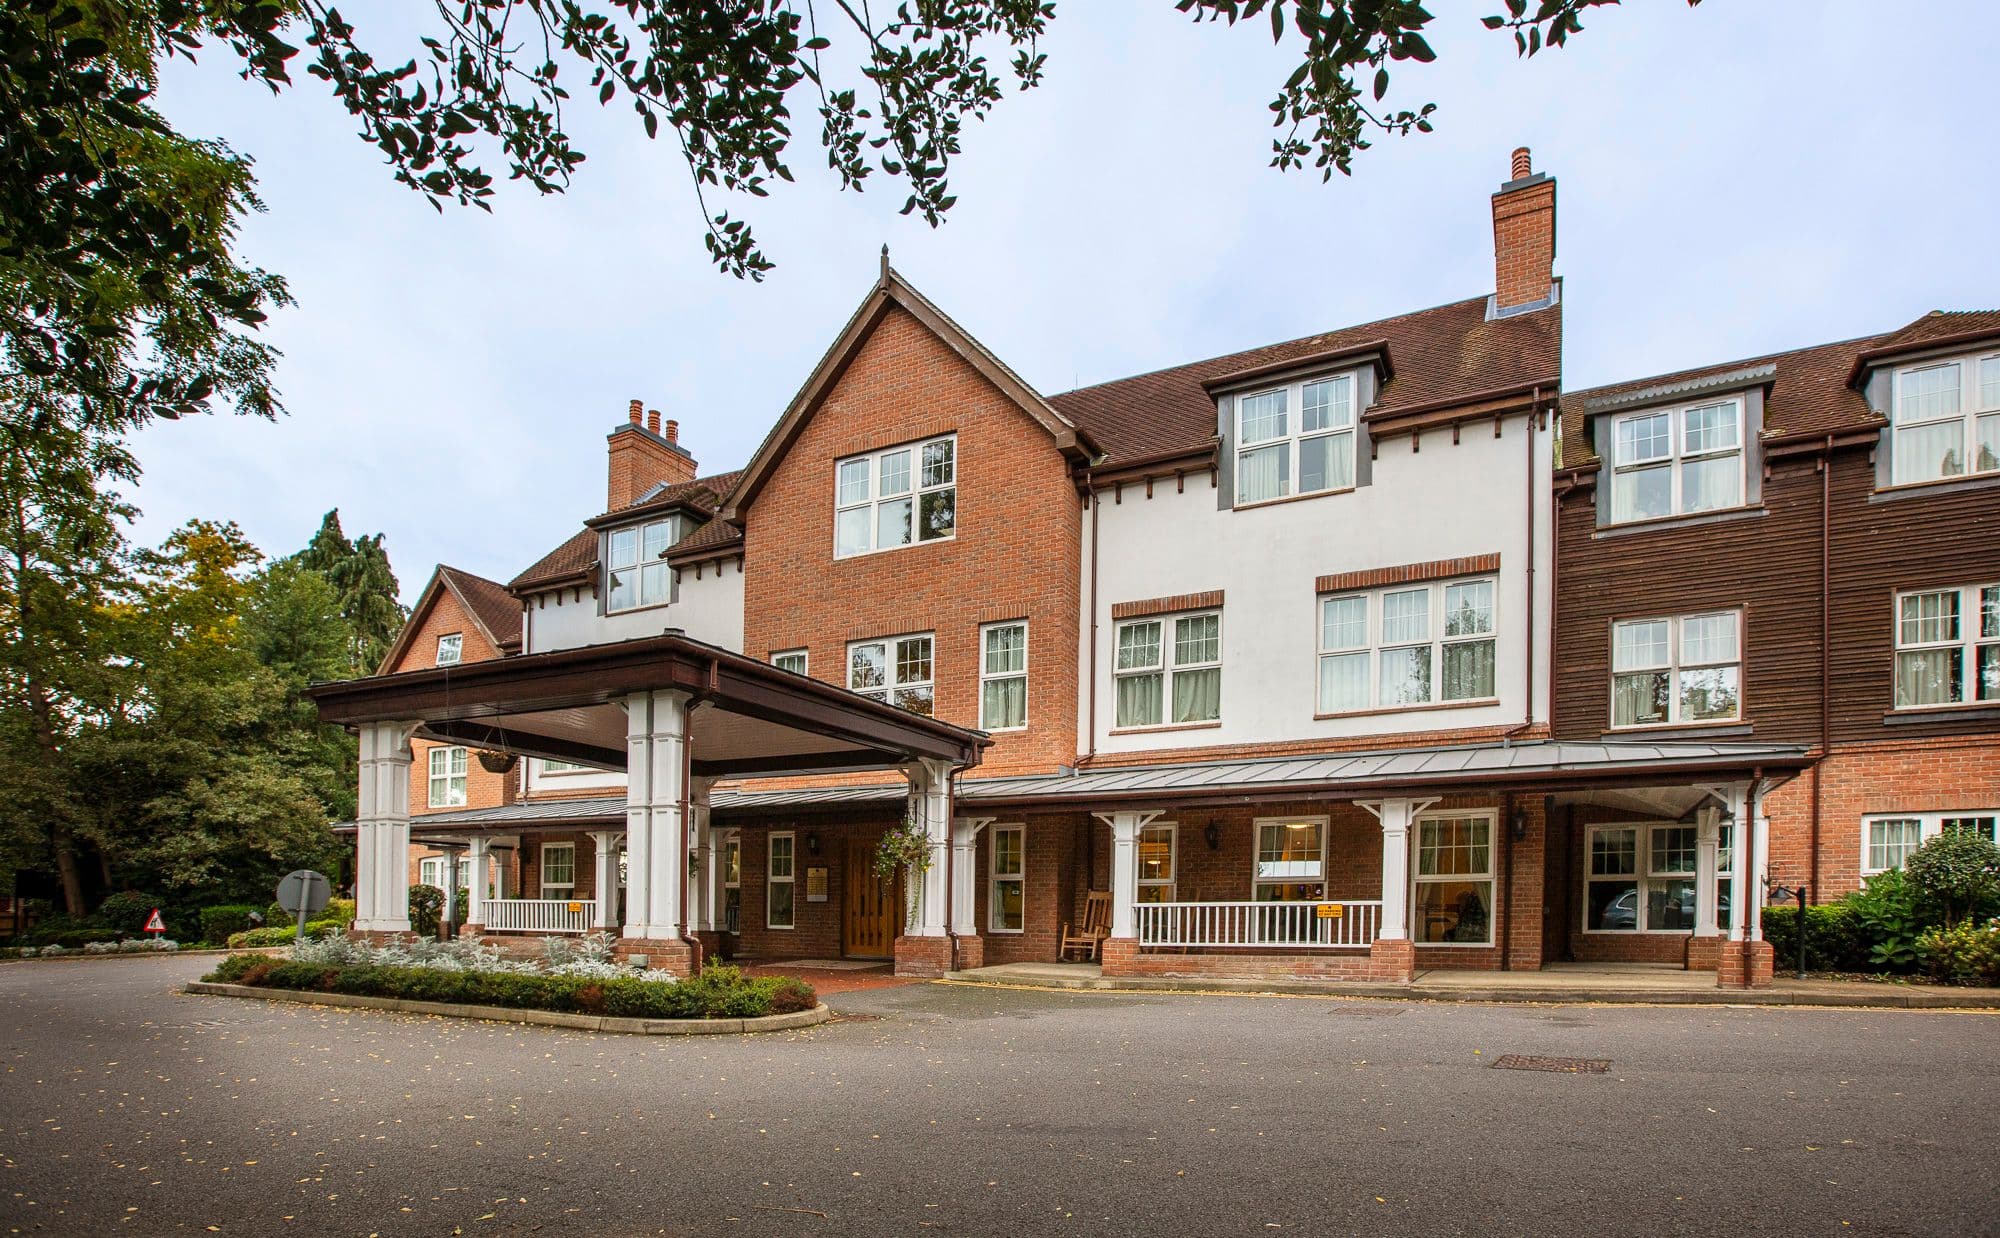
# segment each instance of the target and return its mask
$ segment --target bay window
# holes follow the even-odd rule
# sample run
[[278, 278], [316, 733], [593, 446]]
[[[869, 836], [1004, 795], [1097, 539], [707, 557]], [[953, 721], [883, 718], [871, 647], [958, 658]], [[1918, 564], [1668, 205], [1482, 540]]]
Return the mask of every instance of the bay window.
[[767, 896], [767, 927], [773, 929], [792, 929], [795, 923], [795, 835], [792, 831], [771, 832], [768, 838], [768, 858], [766, 878]]
[[604, 554], [606, 585], [606, 612], [616, 612], [666, 604], [673, 600], [674, 588], [672, 570], [664, 557], [680, 535], [680, 517], [670, 516], [663, 519], [612, 530], [607, 536]]
[[1024, 829], [1020, 826], [998, 826], [991, 829], [990, 858], [989, 931], [1001, 933], [1020, 933], [1024, 925]]
[[1733, 397], [1673, 408], [1648, 409], [1612, 418], [1611, 523], [1619, 523], [1724, 509], [1742, 505], [1745, 500], [1744, 401]]
[[466, 806], [467, 800], [467, 748], [454, 746], [430, 748], [428, 758], [428, 805], [433, 808]]
[[1419, 705], [1492, 699], [1496, 691], [1496, 582], [1490, 578], [1408, 586], [1321, 598], [1318, 659], [1318, 713], [1328, 714]]
[[1429, 814], [1418, 818], [1412, 901], [1412, 935], [1419, 944], [1490, 945], [1493, 913], [1494, 881], [1493, 812]]
[[1026, 703], [1027, 691], [1027, 625], [1024, 621], [985, 625], [981, 630], [980, 704], [980, 728], [987, 731], [1022, 729], [1027, 725]]
[[1740, 611], [1727, 611], [1614, 622], [1612, 637], [1611, 726], [1626, 727], [1706, 722], [1737, 719], [1740, 705]]
[[1175, 876], [1177, 832], [1174, 823], [1156, 823], [1142, 828], [1137, 839], [1137, 903], [1165, 903], [1173, 901]]
[[1895, 707], [1901, 709], [2000, 700], [2000, 584], [1903, 593], [1896, 597]]
[[955, 535], [956, 437], [948, 435], [840, 460], [836, 465], [835, 558], [843, 558], [925, 542], [947, 539]]
[[1945, 832], [1966, 831], [1992, 841], [2000, 842], [2000, 810], [1894, 814], [1863, 818], [1863, 874], [1873, 874], [1900, 867], [1922, 843]]
[[1221, 656], [1219, 611], [1170, 617], [1127, 621], [1117, 626], [1114, 672], [1116, 703], [1115, 725], [1120, 728], [1213, 722], [1220, 718]]
[[[1696, 897], [1698, 828], [1691, 824], [1673, 822], [1648, 825], [1605, 825], [1589, 827], [1584, 929], [1591, 932], [1691, 932], [1696, 926]], [[1729, 888], [1734, 866], [1731, 824], [1719, 825], [1716, 898], [1718, 927], [1726, 928], [1730, 920]]]
[[1892, 392], [1892, 482], [1899, 485], [1941, 480], [1964, 475], [2000, 471], [2000, 352], [1988, 355], [1908, 367], [1896, 371]]
[[861, 695], [887, 702], [915, 713], [932, 716], [934, 704], [933, 638], [929, 633], [898, 638], [854, 643], [848, 650], [848, 688]]
[[1235, 503], [1240, 506], [1285, 497], [1351, 488], [1355, 483], [1356, 381], [1351, 373], [1297, 383], [1236, 398]]
[[1257, 848], [1253, 876], [1253, 900], [1260, 902], [1291, 901], [1317, 901], [1325, 896], [1325, 863], [1324, 850], [1326, 818], [1259, 819], [1256, 823]]

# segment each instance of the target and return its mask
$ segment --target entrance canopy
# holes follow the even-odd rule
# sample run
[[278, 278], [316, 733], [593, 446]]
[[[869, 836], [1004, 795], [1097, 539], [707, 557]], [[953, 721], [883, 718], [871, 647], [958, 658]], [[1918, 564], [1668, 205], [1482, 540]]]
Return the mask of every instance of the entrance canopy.
[[617, 770], [627, 767], [629, 723], [625, 703], [638, 692], [684, 691], [699, 723], [686, 730], [692, 775], [735, 778], [898, 768], [917, 760], [937, 760], [962, 768], [976, 766], [990, 740], [984, 733], [944, 723], [678, 634], [321, 684], [309, 690], [324, 721], [352, 726], [389, 721], [414, 722], [418, 738]]

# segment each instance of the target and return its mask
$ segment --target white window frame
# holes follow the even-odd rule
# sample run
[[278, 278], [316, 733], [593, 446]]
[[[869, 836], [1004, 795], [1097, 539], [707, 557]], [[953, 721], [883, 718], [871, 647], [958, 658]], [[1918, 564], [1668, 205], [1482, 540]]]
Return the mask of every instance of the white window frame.
[[605, 771], [579, 763], [545, 758], [537, 760], [537, 777], [555, 777], [559, 778], [600, 773]]
[[[1320, 887], [1320, 898], [1302, 901], [1324, 901], [1328, 890], [1327, 867], [1327, 854], [1329, 846], [1330, 819], [1323, 815], [1303, 815], [1260, 817], [1253, 820], [1250, 874], [1251, 879], [1250, 894], [1251, 901], [1262, 902], [1257, 892], [1263, 886], [1315, 885]], [[1262, 835], [1267, 826], [1282, 829], [1298, 823], [1316, 825], [1319, 831], [1318, 874], [1313, 877], [1290, 876], [1266, 877], [1262, 875], [1261, 845]]]
[[[1201, 727], [1219, 725], [1222, 715], [1222, 670], [1224, 663], [1224, 634], [1220, 608], [1134, 617], [1114, 624], [1112, 657], [1113, 693], [1113, 729], [1120, 732], [1169, 729], [1192, 726]], [[1213, 718], [1172, 719], [1175, 681], [1182, 674], [1216, 670], [1218, 678], [1216, 714]], [[1157, 676], [1161, 680], [1159, 722], [1124, 722], [1117, 713], [1118, 687], [1123, 680]], [[1212, 617], [1216, 623], [1216, 657], [1212, 660], [1179, 662], [1178, 629], [1180, 623]], [[1118, 665], [1124, 631], [1148, 624], [1159, 628], [1155, 659], [1147, 664], [1125, 667]]]
[[[2000, 351], [1985, 351], [1932, 359], [1895, 368], [1891, 380], [1891, 486], [1922, 485], [2000, 473]], [[1958, 471], [1928, 476], [1910, 476], [1908, 462], [1919, 458], [1902, 444], [1915, 434], [1955, 423], [1958, 428]], [[1954, 366], [1959, 370], [1956, 408], [1947, 413], [1920, 418], [1905, 406], [1905, 384], [1910, 377]], [[1993, 459], [1989, 462], [1981, 457], [1982, 444]], [[1989, 388], [1986, 374], [1994, 375]]]
[[[538, 853], [537, 874], [541, 900], [572, 900], [576, 884], [576, 844], [572, 842], [543, 842]], [[552, 851], [567, 854], [568, 881], [549, 881], [549, 856]]]
[[441, 634], [437, 639], [435, 665], [440, 666], [458, 665], [463, 661], [463, 633]]
[[[914, 546], [955, 540], [957, 529], [956, 482], [959, 474], [956, 432], [951, 432], [835, 460], [834, 479], [833, 553], [836, 559], [851, 558]], [[943, 534], [925, 537], [922, 516], [925, 499], [948, 494], [953, 513], [951, 530]], [[883, 545], [880, 538], [883, 509], [900, 501], [909, 503], [909, 540]], [[843, 545], [841, 529], [845, 515], [867, 511], [867, 544], [858, 541]], [[950, 449], [945, 476], [927, 481], [925, 457], [929, 448], [942, 444]], [[899, 454], [907, 455], [908, 469], [900, 483], [884, 479], [883, 462]], [[842, 478], [852, 479], [859, 468], [865, 491], [849, 491]], [[884, 485], [897, 484], [900, 488], [884, 491]]]
[[[1611, 626], [1609, 659], [1609, 694], [1607, 700], [1607, 728], [1622, 731], [1741, 723], [1743, 716], [1746, 636], [1744, 610], [1738, 609], [1691, 612], [1683, 615], [1657, 615], [1614, 620]], [[1685, 716], [1681, 685], [1683, 673], [1735, 669], [1735, 703], [1733, 712], [1726, 717], [1691, 719]], [[1664, 721], [1620, 723], [1617, 718], [1619, 677], [1630, 675], [1652, 675], [1666, 673], [1669, 691], [1667, 717]], [[1690, 620], [1729, 616], [1735, 620], [1734, 658], [1730, 660], [1689, 662], [1683, 658], [1683, 627]], [[1668, 634], [1666, 662], [1620, 665], [1618, 649], [1619, 629], [1657, 622], [1667, 624]]]
[[[795, 831], [773, 831], [767, 835], [766, 892], [766, 929], [788, 931], [796, 929], [797, 913], [796, 880], [797, 858], [797, 840]], [[781, 923], [775, 921], [771, 890], [778, 885], [788, 886], [791, 893], [789, 922]], [[776, 872], [776, 857], [777, 843], [781, 838], [788, 843], [787, 872], [781, 877]]]
[[[1647, 821], [1597, 822], [1586, 827], [1581, 868], [1583, 887], [1578, 913], [1579, 930], [1590, 935], [1617, 937], [1638, 935], [1687, 936], [1700, 929], [1698, 913], [1691, 928], [1647, 928], [1652, 883], [1696, 882], [1699, 866], [1699, 827], [1682, 821]], [[1631, 928], [1589, 928], [1591, 884], [1635, 884], [1635, 926]], [[1634, 871], [1629, 874], [1592, 875], [1594, 840], [1601, 832], [1634, 831]], [[1668, 829], [1695, 830], [1695, 859], [1689, 870], [1653, 869], [1653, 832]], [[1726, 932], [1730, 924], [1721, 907], [1733, 881], [1735, 862], [1733, 823], [1723, 822], [1719, 827], [1716, 880], [1717, 928]]]
[[775, 667], [803, 676], [809, 675], [809, 653], [807, 649], [799, 648], [772, 652], [770, 660]]
[[468, 750], [462, 746], [439, 746], [430, 748], [427, 760], [427, 803], [430, 808], [443, 808], [465, 807], [468, 802]]
[[[1025, 828], [1018, 824], [1008, 825], [996, 825], [988, 827], [989, 843], [988, 868], [988, 932], [995, 934], [1017, 935], [1025, 932], [1026, 920], [1026, 872]], [[1001, 886], [1007, 883], [1018, 884], [1021, 889], [1021, 924], [1010, 928], [1001, 923]], [[1016, 853], [1019, 859], [1019, 868], [1004, 874], [999, 870], [1000, 838], [1002, 834], [1012, 834], [1018, 838]]]
[[[927, 716], [934, 716], [936, 707], [935, 688], [937, 677], [935, 633], [921, 632], [896, 636], [849, 642], [846, 656], [846, 685], [850, 691]], [[856, 652], [865, 648], [879, 649], [885, 680], [880, 684], [858, 684], [856, 676]], [[928, 650], [927, 662], [930, 670], [929, 678], [904, 677], [903, 644], [921, 641]], [[913, 709], [905, 695], [921, 691], [928, 693], [924, 709]]]
[[[1164, 879], [1145, 877], [1143, 865], [1137, 868], [1137, 903], [1173, 903], [1178, 873], [1178, 823], [1155, 821], [1140, 828], [1137, 844], [1142, 847], [1148, 834], [1166, 834], [1168, 876]], [[1148, 889], [1163, 890], [1164, 897], [1154, 900], [1145, 898]]]
[[725, 931], [740, 932], [741, 868], [742, 846], [740, 830], [721, 831], [721, 857]]
[[[681, 521], [677, 514], [659, 519], [620, 526], [606, 531], [603, 547], [603, 594], [606, 613], [624, 613], [671, 604], [677, 597], [677, 574], [664, 558], [681, 535]], [[616, 573], [632, 572], [631, 600], [620, 603], [614, 584]], [[621, 539], [630, 534], [630, 555], [620, 548]], [[650, 541], [659, 548], [650, 561], [645, 553]]]
[[[980, 729], [990, 732], [1009, 732], [1026, 730], [1028, 723], [1029, 624], [1025, 619], [983, 624], [979, 631], [979, 654], [980, 662], [979, 705]], [[987, 708], [987, 686], [1002, 683], [1017, 679], [1022, 683], [1021, 721], [1017, 724], [1001, 726], [991, 724]], [[1016, 669], [995, 670], [990, 658], [989, 635], [1008, 629], [1018, 629], [1020, 634], [1020, 666]]]
[[[1892, 615], [1894, 654], [1892, 665], [1892, 705], [1896, 710], [1919, 711], [1988, 705], [2000, 702], [2000, 581], [1962, 586], [1908, 590], [1894, 594]], [[1959, 665], [1951, 685], [1954, 698], [1945, 701], [1904, 703], [1901, 696], [1903, 655], [1941, 653], [1957, 655]], [[1934, 596], [1950, 598], [1956, 607], [1957, 635], [1932, 640], [1910, 639], [1905, 616], [1905, 601]], [[1983, 656], [1991, 660], [1991, 675], [1982, 677], [1980, 664]], [[1923, 623], [1921, 613], [1913, 621]]]
[[[1498, 885], [1497, 878], [1498, 812], [1492, 809], [1453, 809], [1428, 811], [1418, 814], [1409, 831], [1411, 852], [1409, 862], [1411, 878], [1407, 904], [1410, 909], [1412, 943], [1427, 949], [1435, 947], [1489, 949], [1495, 944], [1494, 929], [1501, 910], [1497, 907]], [[1419, 939], [1416, 921], [1419, 889], [1425, 884], [1482, 884], [1487, 885], [1487, 912], [1486, 935], [1481, 941], [1432, 942]], [[1449, 820], [1477, 820], [1485, 826], [1486, 866], [1482, 873], [1450, 873], [1422, 874], [1423, 826]]]
[[[1860, 844], [1860, 871], [1866, 877], [1901, 867], [1908, 853], [1941, 834], [1947, 822], [1970, 823], [1980, 835], [1994, 841], [2000, 841], [2000, 806], [1981, 809], [1914, 812], [1889, 812], [1869, 814], [1862, 818]], [[1895, 864], [1876, 864], [1875, 827], [1892, 822], [1908, 822], [1917, 825], [1917, 838], [1904, 846], [1904, 855]]]
[[[1286, 384], [1240, 393], [1232, 401], [1235, 497], [1235, 508], [1253, 507], [1299, 496], [1335, 493], [1354, 489], [1357, 483], [1358, 405], [1361, 387], [1357, 371], [1318, 375]], [[1284, 462], [1277, 494], [1248, 499], [1242, 496], [1245, 457], [1276, 449]], [[1328, 484], [1304, 488], [1304, 447], [1311, 442], [1325, 442], [1330, 456], [1344, 440], [1347, 465], [1345, 478], [1327, 477]], [[1283, 431], [1251, 441], [1245, 431], [1246, 414], [1255, 403], [1276, 397], [1282, 404]], [[1326, 388], [1328, 421], [1315, 429], [1304, 428], [1308, 390]]]
[[[1740, 394], [1662, 406], [1651, 406], [1611, 416], [1609, 424], [1611, 471], [1608, 524], [1622, 524], [1735, 510], [1748, 505], [1747, 404]], [[1693, 509], [1687, 507], [1685, 475], [1688, 464], [1732, 459], [1736, 460], [1736, 495], [1733, 502]], [[1620, 516], [1620, 501], [1631, 478], [1663, 467], [1669, 476], [1668, 503], [1666, 512]], [[1732, 410], [1734, 428], [1733, 443], [1719, 447], [1690, 447], [1688, 435], [1688, 415], [1727, 407]], [[1667, 449], [1664, 453], [1628, 458], [1623, 450], [1622, 433], [1624, 426], [1665, 416], [1668, 422]]]
[[[1499, 591], [1498, 576], [1469, 576], [1429, 582], [1414, 582], [1367, 590], [1320, 594], [1315, 607], [1315, 713], [1320, 719], [1358, 713], [1408, 710], [1440, 705], [1473, 706], [1499, 702]], [[1444, 696], [1444, 663], [1447, 648], [1484, 643], [1493, 646], [1493, 691], [1485, 696], [1448, 698]], [[1430, 676], [1428, 696], [1422, 701], [1387, 702], [1383, 692], [1383, 672], [1388, 654], [1419, 648], [1428, 649]], [[1427, 640], [1389, 642], [1385, 637], [1385, 598], [1427, 590]], [[1360, 704], [1331, 707], [1324, 692], [1326, 668], [1338, 659], [1363, 658], [1367, 669], [1368, 699]], [[1451, 590], [1482, 585], [1492, 591], [1487, 627], [1484, 631], [1447, 635]], [[1365, 607], [1362, 643], [1330, 641], [1327, 618], [1331, 606], [1358, 601]]]

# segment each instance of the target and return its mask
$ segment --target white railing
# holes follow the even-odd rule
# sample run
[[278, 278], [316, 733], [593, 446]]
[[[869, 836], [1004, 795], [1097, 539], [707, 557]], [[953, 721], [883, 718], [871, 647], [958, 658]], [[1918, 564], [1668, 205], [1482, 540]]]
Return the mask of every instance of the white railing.
[[484, 901], [483, 912], [485, 927], [488, 931], [507, 931], [572, 934], [587, 932], [592, 908], [590, 900], [490, 899]]
[[1381, 921], [1382, 902], [1349, 900], [1326, 902], [1192, 902], [1136, 905], [1137, 933], [1140, 947], [1226, 947], [1365, 948], [1373, 943]]

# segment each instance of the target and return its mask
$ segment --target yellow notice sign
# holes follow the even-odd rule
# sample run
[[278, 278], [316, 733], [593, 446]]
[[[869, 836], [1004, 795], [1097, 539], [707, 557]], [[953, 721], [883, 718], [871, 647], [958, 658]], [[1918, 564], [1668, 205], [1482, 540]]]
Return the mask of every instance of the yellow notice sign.
[[1323, 903], [1316, 905], [1316, 917], [1325, 919], [1341, 918], [1344, 910], [1340, 904]]
[[585, 907], [584, 903], [576, 901], [567, 903], [566, 908], [569, 913], [581, 913]]

